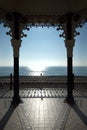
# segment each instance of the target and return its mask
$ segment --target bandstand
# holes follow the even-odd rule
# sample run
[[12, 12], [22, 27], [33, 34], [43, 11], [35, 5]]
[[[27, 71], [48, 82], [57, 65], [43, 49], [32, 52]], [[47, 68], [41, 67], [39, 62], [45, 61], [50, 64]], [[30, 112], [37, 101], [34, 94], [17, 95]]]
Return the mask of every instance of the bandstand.
[[75, 45], [75, 37], [80, 34], [76, 30], [77, 27], [82, 27], [87, 20], [87, 0], [60, 0], [62, 1], [54, 0], [36, 0], [38, 1], [32, 0], [17, 0], [19, 1], [13, 0], [1, 0], [0, 3], [0, 22], [3, 23], [4, 27], [9, 27], [10, 29], [10, 31], [6, 34], [11, 36], [11, 44], [13, 48], [14, 70], [14, 90], [13, 103], [17, 103], [20, 101], [19, 92], [19, 50], [22, 45], [22, 37], [26, 37], [26, 34], [22, 33], [25, 28], [28, 32], [32, 26], [36, 26], [36, 27], [40, 26], [44, 27], [45, 26], [49, 27], [52, 26], [57, 28], [57, 31], [62, 30], [64, 31], [62, 32], [64, 33], [60, 34], [61, 39], [63, 36], [65, 39], [64, 41], [66, 49], [67, 57], [67, 97], [66, 101], [69, 103], [74, 102], [73, 91], [73, 85], [72, 87], [73, 81], [73, 49]]

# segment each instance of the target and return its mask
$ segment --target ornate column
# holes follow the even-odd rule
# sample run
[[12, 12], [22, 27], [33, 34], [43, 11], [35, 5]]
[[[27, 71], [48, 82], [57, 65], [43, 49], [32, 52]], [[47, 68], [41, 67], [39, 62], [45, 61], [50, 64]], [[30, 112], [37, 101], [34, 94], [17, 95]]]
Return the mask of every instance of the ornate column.
[[13, 69], [14, 67], [14, 94], [12, 104], [18, 104], [20, 102], [19, 91], [19, 49], [21, 45], [21, 39], [22, 37], [26, 37], [27, 35], [22, 32], [24, 30], [22, 29], [29, 30], [29, 28], [27, 26], [27, 18], [23, 15], [17, 12], [13, 12], [11, 13], [6, 13], [5, 18], [6, 21], [4, 23], [4, 27], [8, 27], [10, 28], [9, 32], [6, 33], [6, 34], [11, 36], [12, 37], [11, 42], [13, 49], [13, 63], [14, 61], [13, 65], [14, 63]]
[[67, 97], [66, 101], [69, 103], [73, 103], [74, 102], [73, 93], [73, 49], [75, 41], [74, 39], [72, 40], [65, 40], [65, 44], [67, 51]]
[[73, 59], [72, 61], [73, 53], [73, 48], [75, 40], [74, 39], [74, 34], [72, 22], [73, 18], [73, 13], [69, 13], [67, 14], [66, 15], [66, 22], [67, 20], [66, 25], [66, 36], [65, 45], [67, 49], [67, 96], [66, 101], [69, 103], [74, 103], [73, 90], [72, 86], [73, 78]]
[[13, 21], [12, 34], [12, 38], [11, 42], [13, 47], [13, 51], [14, 57], [13, 56], [14, 60], [14, 91], [13, 102], [11, 103], [16, 104], [20, 102], [19, 91], [19, 49], [21, 45], [21, 37], [20, 22], [20, 14], [16, 12], [14, 12], [13, 15]]
[[73, 27], [73, 18], [74, 14], [72, 13], [68, 13], [64, 15], [62, 17], [61, 16], [59, 20], [60, 24], [60, 27], [56, 30], [64, 30], [64, 31], [61, 35], [60, 33], [60, 37], [66, 38], [65, 39], [65, 44], [67, 51], [67, 97], [65, 101], [69, 103], [74, 103], [73, 91], [73, 87], [75, 87], [71, 84], [73, 84], [73, 77], [74, 79], [73, 74], [73, 58], [72, 60], [73, 54], [73, 49], [75, 41], [74, 39], [75, 27], [74, 25]]
[[20, 21], [21, 15], [19, 13], [15, 12], [11, 13], [6, 13], [4, 17], [5, 17], [4, 20], [6, 21], [3, 21], [4, 25], [4, 27], [9, 27], [10, 29], [10, 31], [5, 34], [12, 36], [10, 37], [12, 37], [11, 41], [13, 49], [14, 66], [13, 65], [14, 71], [14, 94], [12, 103], [14, 104], [18, 104], [20, 102], [19, 91], [19, 49], [21, 45], [21, 33], [22, 29], [20, 27]]
[[19, 49], [21, 45], [21, 40], [12, 39], [11, 41], [13, 49], [13, 53], [14, 63], [14, 93], [13, 100], [13, 104], [16, 103], [18, 103], [20, 101], [19, 92]]

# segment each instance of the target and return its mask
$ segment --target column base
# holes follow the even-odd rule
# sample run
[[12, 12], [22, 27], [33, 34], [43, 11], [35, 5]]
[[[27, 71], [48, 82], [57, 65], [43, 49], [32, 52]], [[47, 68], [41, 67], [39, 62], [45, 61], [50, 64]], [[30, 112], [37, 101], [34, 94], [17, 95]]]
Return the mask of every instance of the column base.
[[20, 103], [22, 102], [20, 98], [21, 97], [13, 97], [12, 104], [12, 105], [16, 106]]
[[64, 101], [64, 103], [69, 103], [67, 104], [71, 105], [75, 104], [75, 101], [73, 96], [71, 97], [67, 97]]

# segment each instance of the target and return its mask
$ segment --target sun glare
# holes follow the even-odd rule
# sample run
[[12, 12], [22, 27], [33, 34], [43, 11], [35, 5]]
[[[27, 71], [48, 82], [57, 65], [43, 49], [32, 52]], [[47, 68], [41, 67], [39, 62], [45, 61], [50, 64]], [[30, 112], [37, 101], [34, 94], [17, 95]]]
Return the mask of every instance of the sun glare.
[[44, 71], [46, 67], [45, 66], [37, 65], [34, 66], [34, 65], [28, 67], [33, 71], [35, 71], [39, 72]]
[[34, 66], [34, 65], [30, 66], [29, 65], [29, 69], [31, 70], [31, 75], [34, 76], [39, 76], [43, 75], [44, 71], [46, 67], [45, 66], [37, 65]]

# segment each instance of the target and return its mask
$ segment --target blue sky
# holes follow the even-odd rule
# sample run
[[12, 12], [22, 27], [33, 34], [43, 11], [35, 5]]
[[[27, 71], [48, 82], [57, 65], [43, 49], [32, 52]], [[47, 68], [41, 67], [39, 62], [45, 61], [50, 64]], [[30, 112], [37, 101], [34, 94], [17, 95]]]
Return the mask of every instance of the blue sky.
[[[66, 50], [65, 46], [64, 39], [59, 37], [60, 31], [56, 31], [56, 28], [50, 27], [51, 28], [43, 27], [45, 28], [37, 27], [39, 28], [33, 27], [28, 32], [26, 31], [24, 32], [28, 35], [26, 36], [28, 37], [22, 38], [22, 43], [20, 49], [20, 66], [25, 66], [30, 67], [36, 70], [41, 69], [47, 66], [66, 66], [67, 64], [67, 57]], [[80, 31], [80, 35], [76, 37], [76, 40], [74, 49], [73, 54], [73, 64], [76, 66], [87, 66], [87, 24], [85, 24], [83, 28], [77, 30]], [[12, 66], [13, 64], [13, 49], [10, 41], [11, 37], [6, 35], [6, 33], [8, 30], [8, 29], [3, 27], [1, 23], [0, 28], [0, 66]]]

